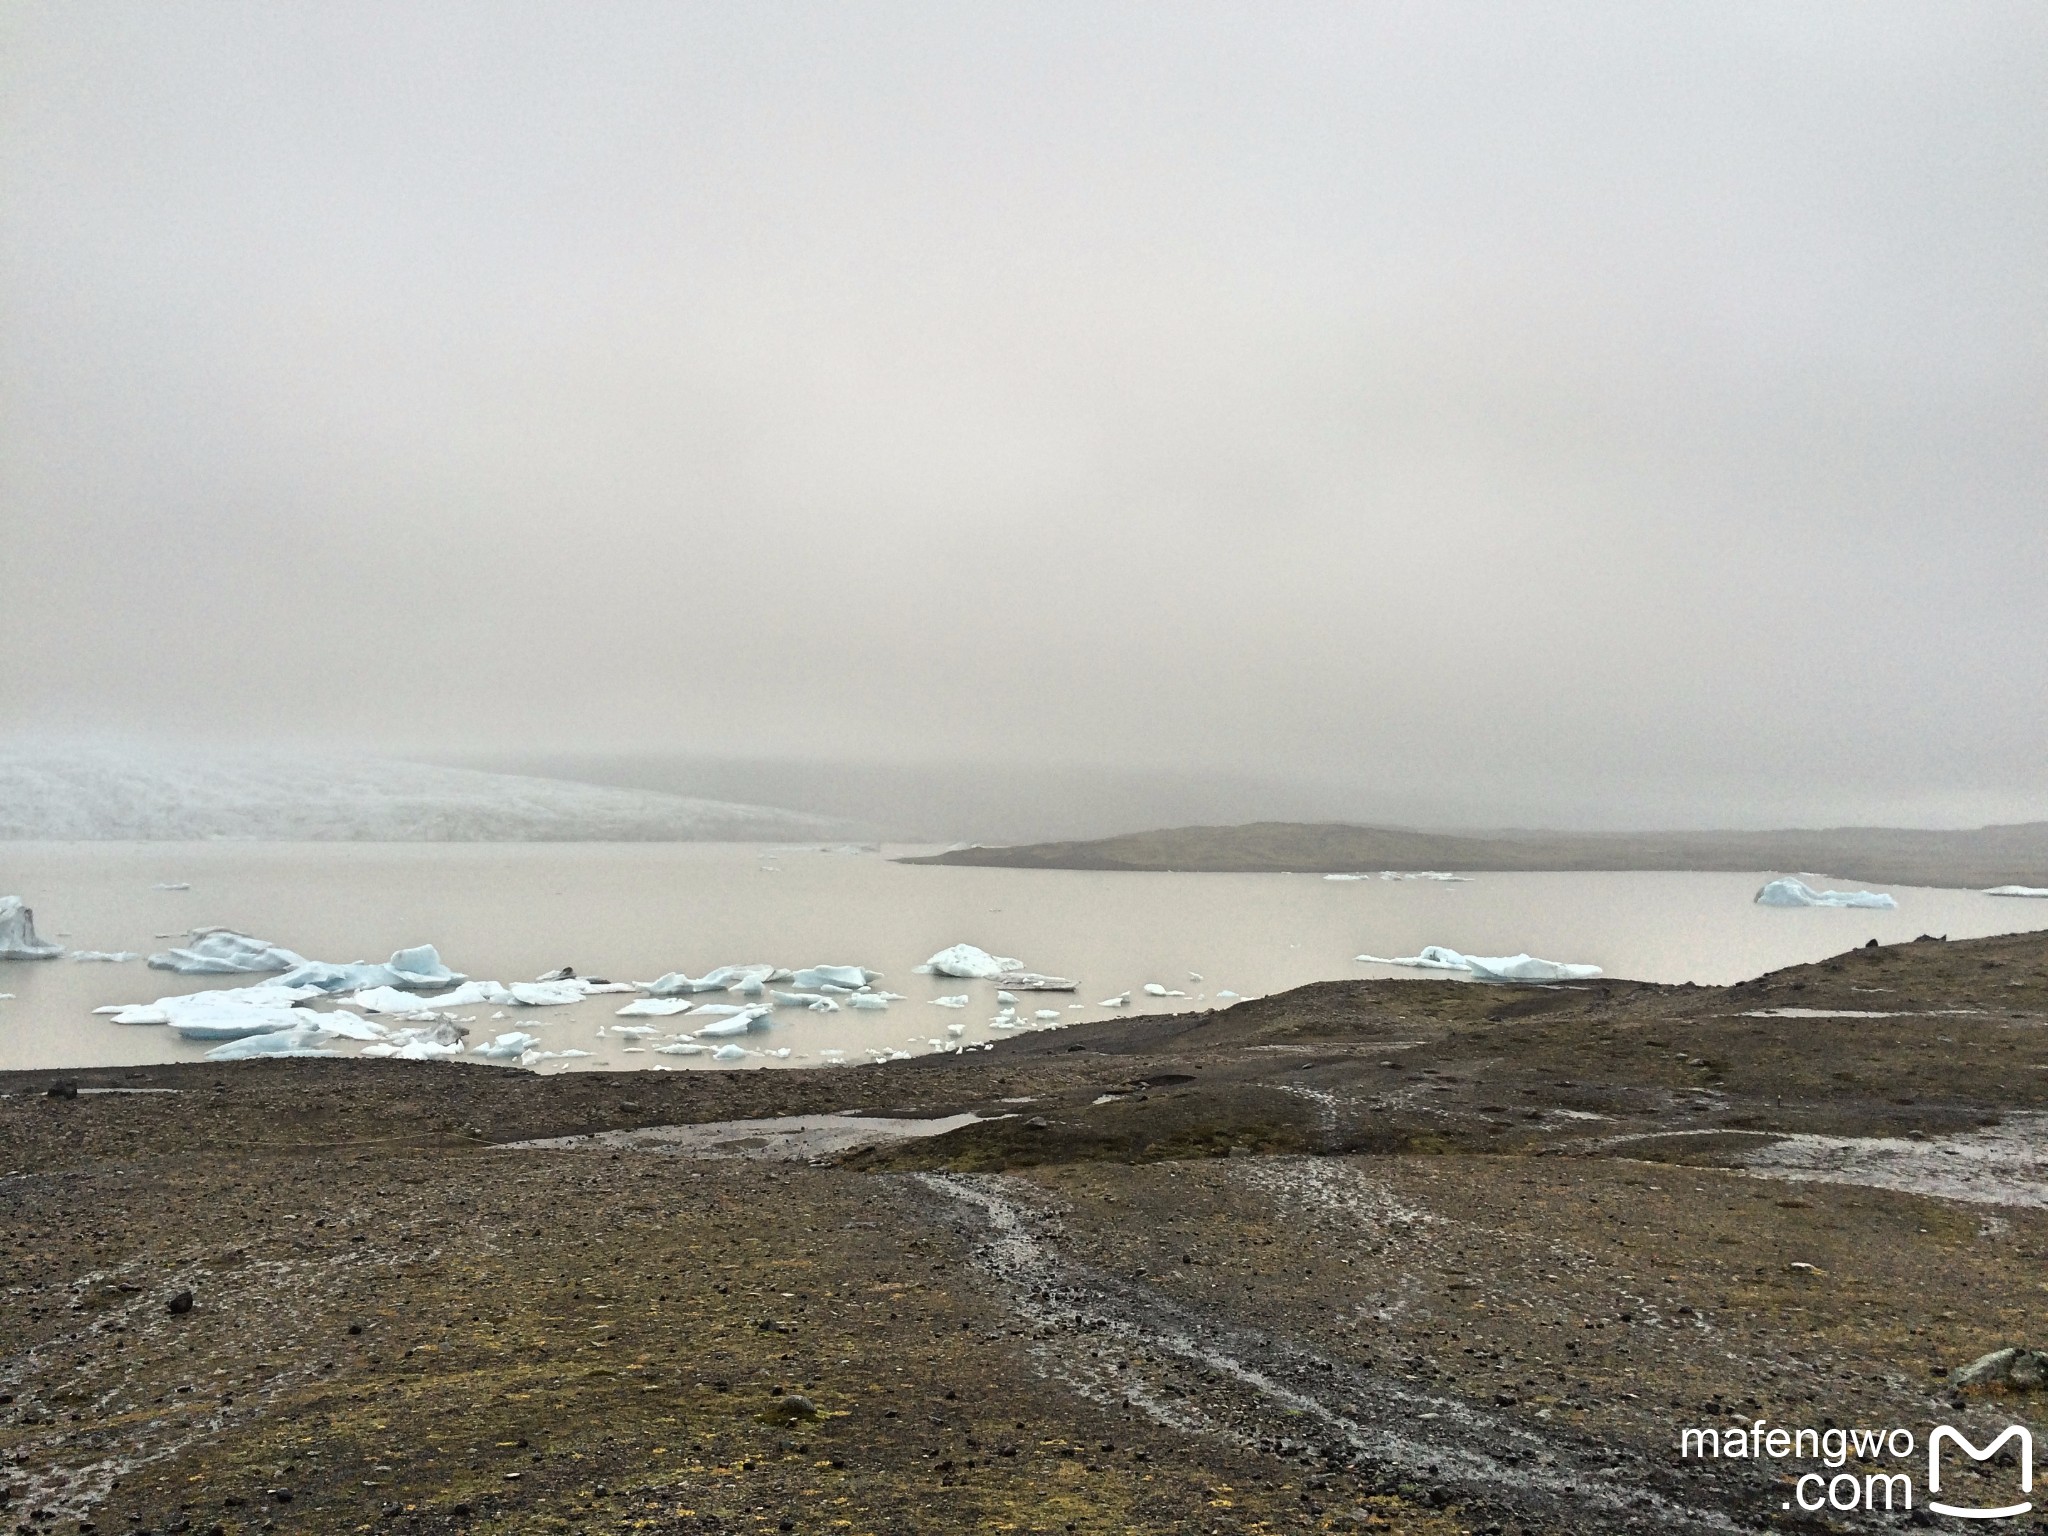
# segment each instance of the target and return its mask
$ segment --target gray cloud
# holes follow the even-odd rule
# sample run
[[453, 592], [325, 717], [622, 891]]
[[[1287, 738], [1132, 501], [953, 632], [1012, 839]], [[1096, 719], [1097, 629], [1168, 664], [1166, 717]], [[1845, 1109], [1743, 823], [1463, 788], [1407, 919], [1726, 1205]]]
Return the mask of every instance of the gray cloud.
[[0, 729], [340, 742], [419, 752], [557, 748], [1159, 766], [1315, 782], [1419, 820], [1727, 821], [2048, 816], [2048, 509], [2047, 18], [2032, 6], [1016, 6], [11, 6], [0, 232]]

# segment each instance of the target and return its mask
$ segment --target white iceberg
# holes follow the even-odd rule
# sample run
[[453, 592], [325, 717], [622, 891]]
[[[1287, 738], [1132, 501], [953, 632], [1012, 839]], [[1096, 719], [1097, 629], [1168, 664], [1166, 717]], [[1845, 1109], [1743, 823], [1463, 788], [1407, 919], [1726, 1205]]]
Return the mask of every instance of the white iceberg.
[[721, 966], [698, 978], [691, 978], [682, 972], [670, 972], [651, 982], [637, 983], [639, 990], [658, 997], [707, 992], [721, 992], [740, 985], [759, 985], [772, 980], [787, 979], [789, 974], [767, 965]]
[[321, 1047], [329, 1037], [324, 1031], [314, 1028], [299, 1028], [260, 1033], [228, 1040], [205, 1053], [208, 1060], [221, 1061], [268, 1058], [329, 1057], [340, 1054]]
[[851, 990], [861, 988], [880, 977], [882, 973], [855, 966], [833, 965], [811, 966], [794, 972], [789, 979], [793, 987], [803, 990], [813, 990], [826, 985], [837, 985]]
[[860, 992], [852, 995], [848, 1000], [849, 1006], [855, 1009], [869, 1011], [886, 1010], [889, 1005], [889, 998], [885, 995], [868, 992]]
[[969, 1001], [968, 995], [953, 995], [930, 999], [931, 1003], [938, 1006], [953, 1008], [965, 1008]]
[[680, 1040], [652, 1048], [655, 1053], [677, 1055], [691, 1055], [702, 1054], [712, 1049], [693, 1040]]
[[1862, 892], [1815, 891], [1796, 878], [1782, 877], [1767, 882], [1757, 893], [1754, 899], [1757, 904], [1773, 907], [1810, 907], [1895, 909], [1898, 903], [1890, 894]]
[[500, 1033], [491, 1041], [471, 1047], [471, 1054], [494, 1060], [515, 1060], [540, 1043], [538, 1037], [519, 1031]]
[[1154, 983], [1146, 983], [1142, 989], [1148, 996], [1163, 998], [1174, 997], [1187, 997], [1186, 991], [1169, 989], [1160, 984]]
[[527, 1050], [519, 1059], [521, 1066], [531, 1066], [541, 1061], [563, 1059], [581, 1058], [590, 1056], [591, 1052], [573, 1048], [550, 1051]]
[[[434, 945], [422, 945], [394, 952], [386, 963], [359, 962], [342, 964], [304, 960], [279, 979], [282, 985], [316, 985], [326, 992], [358, 991], [384, 986], [415, 990], [457, 986], [467, 978], [444, 966]], [[152, 957], [150, 963], [156, 965], [158, 957]]]
[[717, 1048], [712, 1054], [712, 1059], [719, 1061], [732, 1061], [744, 1059], [749, 1053], [742, 1047], [735, 1044], [727, 1044]]
[[750, 1018], [742, 1014], [699, 1025], [694, 1032], [698, 1035], [719, 1038], [738, 1036], [746, 1034], [750, 1026]]
[[1416, 956], [1389, 958], [1361, 955], [1355, 957], [1358, 962], [1465, 973], [1478, 981], [1494, 983], [1517, 982], [1549, 982], [1590, 979], [1604, 974], [1599, 966], [1548, 961], [1525, 954], [1502, 957], [1469, 956], [1442, 946], [1426, 946]]
[[127, 963], [143, 957], [137, 952], [118, 951], [72, 950], [69, 957], [76, 962]]
[[[649, 1038], [660, 1032], [654, 1025], [616, 1025], [611, 1028], [611, 1034], [638, 1041]], [[600, 1033], [604, 1032], [601, 1027]]]
[[458, 1026], [445, 1022], [430, 1027], [398, 1031], [382, 1042], [366, 1046], [360, 1054], [365, 1057], [387, 1058], [411, 1061], [422, 1061], [458, 1056], [464, 1051], [463, 1030]]
[[669, 1017], [690, 1011], [693, 1005], [682, 999], [643, 998], [617, 1010], [617, 1017]]
[[1060, 1011], [1051, 1009], [1034, 1010], [1033, 1019], [1043, 1022], [1057, 1022], [1061, 1017]]
[[296, 1005], [319, 994], [313, 989], [260, 985], [246, 988], [220, 989], [160, 998], [151, 1004], [115, 1005], [94, 1011], [111, 1014], [116, 1024], [170, 1025], [185, 1039], [222, 1040], [301, 1027], [324, 1027], [326, 1016]]
[[571, 980], [541, 983], [514, 983], [508, 989], [512, 1001], [525, 1006], [538, 1007], [567, 1005], [582, 1001], [586, 994], [581, 983]]
[[776, 990], [771, 993], [774, 1007], [804, 1007], [810, 1011], [823, 1013], [839, 1011], [839, 1005], [834, 999], [821, 993], [797, 992]]
[[470, 980], [444, 994], [418, 999], [419, 1007], [444, 1008], [485, 1004], [496, 1005], [514, 1002], [510, 989], [495, 981]]
[[283, 947], [224, 928], [193, 929], [188, 947], [175, 948], [148, 956], [149, 967], [187, 974], [222, 974], [284, 972], [307, 964], [305, 957]]
[[990, 979], [1022, 969], [1022, 962], [1016, 959], [995, 956], [977, 947], [966, 944], [956, 944], [939, 952], [915, 969], [920, 974], [934, 974], [965, 979]]
[[433, 1012], [421, 998], [393, 987], [381, 986], [362, 990], [338, 1001], [354, 1006], [373, 1014], [429, 1015]]
[[2029, 887], [2022, 885], [2004, 885], [1986, 889], [1983, 894], [2002, 897], [2035, 898], [2048, 898], [2048, 888]]

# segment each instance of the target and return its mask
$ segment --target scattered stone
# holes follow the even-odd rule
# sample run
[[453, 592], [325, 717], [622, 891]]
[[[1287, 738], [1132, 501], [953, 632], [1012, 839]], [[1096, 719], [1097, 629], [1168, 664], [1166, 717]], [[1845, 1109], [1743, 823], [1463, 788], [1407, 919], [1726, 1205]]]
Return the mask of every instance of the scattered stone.
[[175, 1294], [166, 1301], [166, 1311], [172, 1315], [185, 1315], [193, 1309], [195, 1299], [193, 1291], [186, 1289]]
[[1954, 1374], [1954, 1385], [2001, 1385], [2020, 1392], [2038, 1391], [2048, 1386], [2048, 1352], [2019, 1346], [2009, 1346], [1980, 1357]]

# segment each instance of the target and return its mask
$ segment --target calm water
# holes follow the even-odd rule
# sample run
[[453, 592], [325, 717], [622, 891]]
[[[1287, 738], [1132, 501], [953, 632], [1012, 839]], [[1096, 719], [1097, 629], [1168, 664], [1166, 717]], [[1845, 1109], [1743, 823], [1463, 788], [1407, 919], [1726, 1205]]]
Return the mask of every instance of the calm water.
[[[1190, 993], [1188, 1000], [1135, 998], [1130, 1013], [1201, 1006], [1223, 988], [1251, 997], [1318, 979], [1418, 973], [1357, 965], [1354, 954], [1409, 955], [1425, 945], [1598, 964], [1617, 977], [1721, 984], [1877, 939], [1887, 943], [1929, 932], [1963, 938], [2048, 926], [2048, 903], [1892, 886], [1899, 911], [1764, 909], [1750, 900], [1765, 874], [1589, 873], [1475, 875], [1468, 883], [1327, 881], [1315, 875], [1151, 874], [905, 867], [877, 855], [709, 844], [204, 844], [0, 844], [0, 894], [21, 894], [36, 911], [40, 932], [78, 949], [154, 951], [201, 925], [229, 925], [324, 960], [384, 959], [396, 948], [434, 942], [453, 969], [510, 983], [565, 964], [580, 974], [639, 980], [733, 963], [868, 965], [908, 999], [882, 1013], [777, 1011], [775, 1029], [746, 1043], [792, 1049], [791, 1064], [817, 1064], [822, 1047], [926, 1049], [957, 1021], [969, 1042], [992, 1038], [993, 985], [912, 975], [912, 967], [943, 946], [964, 941], [1082, 983], [1078, 994], [1020, 994], [1023, 1014], [1050, 1007], [1070, 1021], [1114, 1016], [1097, 1002], [1152, 981]], [[196, 1059], [205, 1051], [160, 1027], [113, 1025], [90, 1009], [261, 978], [204, 978], [66, 959], [1, 966], [0, 1067], [72, 1067]], [[601, 997], [558, 1008], [462, 1008], [473, 1042], [514, 1027], [541, 1037], [544, 1048], [591, 1050], [575, 1067], [691, 1067], [701, 1059], [648, 1054], [598, 1028], [626, 1021], [685, 1031], [690, 1019], [616, 1021], [615, 1010], [631, 998]], [[974, 1001], [956, 1012], [927, 999], [963, 992]]]

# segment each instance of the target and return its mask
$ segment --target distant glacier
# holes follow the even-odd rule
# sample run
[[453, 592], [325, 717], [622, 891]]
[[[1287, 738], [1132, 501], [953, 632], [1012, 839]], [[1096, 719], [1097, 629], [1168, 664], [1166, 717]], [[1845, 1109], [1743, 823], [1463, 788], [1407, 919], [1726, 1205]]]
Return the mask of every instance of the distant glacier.
[[359, 756], [232, 755], [95, 749], [37, 750], [0, 750], [0, 840], [517, 842], [522, 841], [730, 841], [838, 839], [868, 835], [861, 824], [781, 808]]

